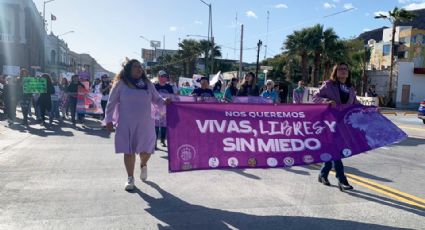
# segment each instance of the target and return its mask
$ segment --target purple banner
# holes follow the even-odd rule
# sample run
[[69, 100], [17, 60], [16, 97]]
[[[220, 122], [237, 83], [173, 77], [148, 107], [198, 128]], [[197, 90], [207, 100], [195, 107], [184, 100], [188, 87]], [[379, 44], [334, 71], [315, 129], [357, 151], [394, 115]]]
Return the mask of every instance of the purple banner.
[[390, 121], [379, 113], [375, 107], [365, 107], [361, 105], [344, 105], [333, 108], [323, 104], [285, 105], [251, 104], [182, 103], [173, 103], [167, 107], [169, 170], [173, 172], [206, 169], [235, 168], [263, 168], [286, 167], [330, 161], [352, 156], [361, 153], [384, 146], [396, 143], [406, 138], [406, 134]]
[[233, 103], [246, 103], [259, 104], [263, 104], [267, 103], [269, 104], [273, 103], [273, 100], [269, 98], [260, 97], [252, 96], [247, 96], [243, 97], [233, 97], [232, 100]]

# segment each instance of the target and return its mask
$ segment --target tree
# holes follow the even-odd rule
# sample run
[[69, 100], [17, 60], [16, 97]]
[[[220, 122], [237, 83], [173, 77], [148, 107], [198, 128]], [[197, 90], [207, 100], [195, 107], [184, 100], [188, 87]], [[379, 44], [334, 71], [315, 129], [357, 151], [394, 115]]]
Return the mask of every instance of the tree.
[[323, 25], [318, 24], [313, 27], [309, 28], [308, 29], [308, 38], [309, 42], [310, 43], [306, 44], [310, 54], [314, 57], [313, 79], [312, 79], [314, 87], [315, 86], [319, 85], [318, 84], [319, 73], [321, 64], [321, 56], [324, 50], [324, 46], [323, 41], [324, 38]]
[[181, 58], [183, 63], [183, 67], [185, 76], [187, 76], [191, 77], [195, 72], [196, 63], [197, 59], [200, 55], [202, 52], [200, 47], [199, 42], [196, 41], [192, 39], [184, 39], [183, 41], [178, 44], [180, 48], [178, 52]]
[[393, 73], [394, 51], [394, 47], [395, 41], [394, 39], [396, 31], [396, 24], [400, 23], [401, 22], [411, 21], [412, 19], [416, 17], [416, 15], [404, 9], [400, 9], [396, 6], [393, 10], [388, 12], [388, 15], [380, 14], [377, 16], [375, 16], [375, 19], [384, 19], [389, 21], [392, 25], [391, 49], [390, 52], [390, 69], [389, 90], [388, 103], [393, 105], [392, 101], [393, 95], [393, 88], [392, 84], [393, 80]]
[[308, 82], [308, 52], [307, 45], [309, 42], [308, 34], [308, 30], [307, 29], [303, 29], [300, 31], [294, 31], [294, 33], [287, 36], [287, 38], [284, 44], [285, 49], [287, 49], [289, 54], [292, 55], [297, 55], [300, 57], [301, 61], [302, 75], [302, 79], [306, 82]]

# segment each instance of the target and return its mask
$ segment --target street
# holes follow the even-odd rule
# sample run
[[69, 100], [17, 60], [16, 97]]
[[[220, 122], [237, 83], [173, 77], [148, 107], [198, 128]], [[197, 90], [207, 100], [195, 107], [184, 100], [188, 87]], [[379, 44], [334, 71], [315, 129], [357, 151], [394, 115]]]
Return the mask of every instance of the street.
[[140, 169], [136, 167], [136, 190], [132, 192], [123, 191], [126, 178], [122, 155], [114, 155], [113, 136], [102, 129], [99, 121], [91, 120], [84, 127], [78, 124], [75, 130], [68, 122], [62, 129], [55, 125], [50, 129], [33, 124], [28, 132], [21, 126], [5, 127], [6, 122], [2, 120], [0, 128], [0, 229], [396, 229], [401, 228], [424, 229], [425, 223], [425, 125], [414, 115], [387, 115], [387, 117], [411, 136], [401, 143], [379, 149], [344, 160], [346, 172], [355, 190], [343, 193], [339, 191], [334, 174], [330, 175], [331, 188], [317, 183], [318, 165], [283, 169], [215, 170], [168, 174], [167, 153], [163, 147], [153, 155], [148, 166], [148, 181], [144, 184], [139, 178]]

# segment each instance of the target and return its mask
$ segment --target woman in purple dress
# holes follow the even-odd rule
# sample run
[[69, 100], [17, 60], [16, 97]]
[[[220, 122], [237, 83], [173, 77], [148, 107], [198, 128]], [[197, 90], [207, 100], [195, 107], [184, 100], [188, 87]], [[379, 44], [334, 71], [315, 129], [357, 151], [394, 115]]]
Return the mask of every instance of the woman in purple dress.
[[[313, 97], [313, 101], [316, 103], [325, 103], [334, 106], [342, 104], [354, 104], [358, 103], [356, 97], [356, 93], [354, 87], [351, 83], [351, 77], [350, 77], [348, 64], [344, 63], [340, 63], [334, 66], [333, 71], [330, 77], [330, 80], [326, 81], [319, 90]], [[344, 166], [341, 160], [337, 160], [333, 161], [330, 161], [323, 163], [318, 179], [319, 182], [327, 186], [330, 186], [330, 182], [328, 180], [328, 175], [333, 166], [336, 172], [336, 176], [339, 182], [338, 185], [341, 191], [349, 190], [354, 188], [349, 184], [344, 172]]]
[[147, 180], [147, 163], [154, 150], [156, 138], [154, 121], [151, 115], [151, 103], [159, 104], [162, 103], [169, 103], [169, 100], [165, 100], [159, 95], [154, 86], [147, 78], [144, 71], [141, 66], [140, 62], [136, 60], [129, 60], [121, 71], [115, 78], [106, 109], [106, 115], [105, 120], [108, 130], [114, 132], [114, 125], [116, 126], [115, 145], [115, 153], [124, 153], [124, 161], [128, 177], [127, 183], [125, 185], [125, 190], [132, 190], [134, 187], [134, 171], [136, 158], [136, 154], [140, 154], [141, 180]]

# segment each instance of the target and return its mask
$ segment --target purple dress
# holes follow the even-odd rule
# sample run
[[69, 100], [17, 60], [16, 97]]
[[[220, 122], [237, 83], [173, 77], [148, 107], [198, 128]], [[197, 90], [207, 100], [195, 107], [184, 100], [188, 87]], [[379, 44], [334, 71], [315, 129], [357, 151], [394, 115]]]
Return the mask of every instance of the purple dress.
[[146, 152], [147, 153], [154, 153], [156, 137], [155, 130], [154, 121], [151, 115], [151, 103], [158, 104], [163, 104], [164, 100], [158, 93], [152, 83], [148, 82], [148, 90], [140, 89], [130, 88], [121, 80], [111, 89], [110, 96], [107, 104], [105, 120], [106, 123], [113, 122], [116, 124], [115, 146], [115, 152], [129, 154]]

